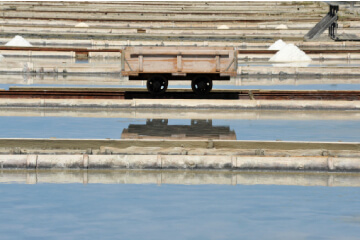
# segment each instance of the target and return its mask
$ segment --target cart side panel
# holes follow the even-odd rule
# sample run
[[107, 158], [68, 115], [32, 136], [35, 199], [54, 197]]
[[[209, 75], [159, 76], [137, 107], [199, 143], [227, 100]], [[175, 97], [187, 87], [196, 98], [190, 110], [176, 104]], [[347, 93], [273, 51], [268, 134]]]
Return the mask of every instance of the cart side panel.
[[183, 59], [182, 67], [182, 71], [188, 73], [216, 73], [216, 62], [214, 57], [200, 57], [192, 56], [186, 57], [186, 55]]
[[235, 59], [236, 55], [233, 48], [223, 48], [217, 47], [200, 48], [178, 47], [128, 47], [124, 52], [124, 62], [122, 71], [123, 75], [136, 75], [140, 73], [225, 73], [233, 75], [234, 71], [236, 75]]
[[177, 62], [176, 60], [176, 56], [145, 56], [147, 55], [143, 56], [143, 72], [165, 73], [170, 73], [176, 71], [176, 66]]

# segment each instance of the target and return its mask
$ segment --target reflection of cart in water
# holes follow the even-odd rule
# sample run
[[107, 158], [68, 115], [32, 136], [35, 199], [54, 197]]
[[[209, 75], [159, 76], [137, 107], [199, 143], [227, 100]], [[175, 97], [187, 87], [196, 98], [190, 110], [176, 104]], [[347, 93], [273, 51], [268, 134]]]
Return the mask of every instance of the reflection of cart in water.
[[193, 91], [199, 94], [204, 94], [210, 92], [212, 88], [212, 80], [230, 80], [230, 76], [236, 76], [237, 70], [237, 51], [232, 47], [127, 47], [122, 51], [121, 68], [121, 74], [124, 76], [129, 76], [129, 80], [147, 80], [147, 87], [148, 91], [154, 94], [160, 94], [165, 92], [167, 88], [169, 80], [179, 80], [181, 81], [190, 80]]
[[121, 139], [213, 139], [232, 140], [236, 140], [236, 135], [234, 131], [230, 130], [230, 126], [212, 126], [212, 120], [191, 120], [191, 125], [168, 125], [168, 119], [148, 119], [145, 125], [135, 124], [130, 124], [127, 129], [124, 129], [121, 136]]

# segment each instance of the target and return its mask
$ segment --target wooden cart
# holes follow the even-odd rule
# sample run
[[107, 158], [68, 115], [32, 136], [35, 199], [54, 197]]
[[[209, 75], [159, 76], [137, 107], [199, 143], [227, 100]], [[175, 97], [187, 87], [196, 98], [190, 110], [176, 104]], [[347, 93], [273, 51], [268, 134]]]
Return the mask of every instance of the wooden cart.
[[127, 47], [122, 51], [121, 68], [121, 72], [123, 76], [129, 76], [129, 80], [147, 80], [147, 87], [148, 91], [154, 94], [160, 94], [165, 92], [167, 88], [169, 80], [190, 80], [193, 91], [200, 94], [204, 94], [210, 92], [212, 88], [212, 80], [230, 80], [230, 76], [236, 76], [237, 68], [237, 51], [231, 47]]

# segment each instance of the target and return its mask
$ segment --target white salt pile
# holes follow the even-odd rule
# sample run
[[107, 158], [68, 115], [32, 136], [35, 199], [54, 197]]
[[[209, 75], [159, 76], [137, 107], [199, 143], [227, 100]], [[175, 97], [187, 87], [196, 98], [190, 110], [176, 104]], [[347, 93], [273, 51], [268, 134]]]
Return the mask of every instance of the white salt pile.
[[287, 25], [281, 24], [277, 26], [276, 29], [288, 29]]
[[89, 25], [83, 22], [76, 24], [75, 27], [85, 27], [83, 28], [89, 27]]
[[16, 46], [31, 47], [32, 45], [26, 40], [21, 36], [18, 35], [16, 36], [11, 40], [4, 45], [6, 46]]
[[216, 28], [218, 29], [224, 29], [225, 30], [230, 28], [226, 25], [221, 25]]
[[267, 49], [269, 50], [279, 50], [287, 45], [287, 44], [280, 39], [278, 40]]
[[271, 57], [269, 61], [274, 62], [302, 62], [311, 61], [311, 58], [305, 54], [305, 53], [296, 46], [293, 44], [288, 44], [279, 51], [272, 57]]
[[310, 62], [292, 62], [290, 63], [277, 63], [271, 65], [274, 67], [308, 67], [310, 64]]

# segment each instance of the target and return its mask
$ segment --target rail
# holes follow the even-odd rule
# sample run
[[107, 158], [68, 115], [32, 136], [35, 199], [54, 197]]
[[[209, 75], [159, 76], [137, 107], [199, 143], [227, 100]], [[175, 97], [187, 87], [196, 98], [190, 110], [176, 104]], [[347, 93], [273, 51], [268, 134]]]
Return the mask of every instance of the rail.
[[198, 95], [189, 90], [184, 90], [173, 89], [161, 95], [155, 97], [151, 94], [144, 90], [138, 89], [100, 89], [95, 88], [93, 89], [85, 88], [87, 89], [75, 88], [70, 89], [66, 88], [48, 88], [36, 89], [19, 87], [8, 90], [0, 91], [0, 98], [31, 98], [54, 99], [154, 99], [210, 99], [255, 100], [344, 100], [349, 101], [360, 100], [360, 91], [344, 91], [338, 90], [334, 91], [318, 90], [215, 90], [204, 96]]
[[[0, 50], [15, 51], [48, 51], [71, 52], [121, 52], [124, 50], [120, 48], [99, 48], [95, 49], [89, 48], [80, 48], [48, 47], [26, 47], [4, 46], [0, 46]], [[329, 53], [333, 54], [348, 53], [360, 53], [360, 49], [301, 49], [307, 54], [320, 54]], [[238, 49], [237, 52], [239, 54], [275, 54], [278, 50], [256, 50], [258, 49], [250, 50], [244, 50]], [[203, 51], [193, 54], [209, 54]], [[167, 54], [171, 55], [179, 53], [176, 51]], [[219, 54], [225, 54], [220, 51]], [[137, 53], [132, 53], [135, 54]], [[165, 53], [160, 53], [163, 54]]]

